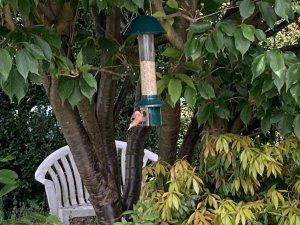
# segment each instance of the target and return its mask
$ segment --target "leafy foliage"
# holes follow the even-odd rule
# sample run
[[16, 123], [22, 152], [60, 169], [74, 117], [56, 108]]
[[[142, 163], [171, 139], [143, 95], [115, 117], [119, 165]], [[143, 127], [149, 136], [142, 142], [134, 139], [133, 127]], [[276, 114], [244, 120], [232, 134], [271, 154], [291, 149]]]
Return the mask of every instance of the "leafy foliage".
[[[180, 106], [183, 101], [187, 103], [197, 117], [198, 125], [215, 133], [219, 133], [219, 120], [228, 125], [220, 133], [229, 131], [246, 134], [257, 132], [266, 136], [276, 134], [281, 137], [300, 137], [299, 117], [300, 113], [299, 68], [299, 60], [295, 54], [270, 44], [269, 36], [274, 36], [280, 28], [297, 19], [299, 11], [298, 1], [286, 0], [243, 0], [239, 1], [219, 0], [207, 0], [190, 2], [173, 0], [155, 1], [152, 6], [144, 0], [121, 0], [43, 1], [16, 0], [12, 1], [0, 1], [0, 6], [2, 10], [0, 36], [0, 86], [13, 102], [16, 98], [21, 105], [32, 83], [42, 83], [59, 96], [63, 104], [71, 104], [74, 113], [80, 118], [76, 107], [83, 98], [93, 103], [95, 92], [112, 93], [107, 100], [111, 103], [115, 96], [111, 87], [96, 83], [96, 72], [110, 74], [113, 78], [111, 82], [120, 84], [123, 78], [129, 74], [137, 74], [134, 68], [137, 60], [131, 58], [137, 45], [131, 37], [125, 38], [114, 37], [113, 33], [119, 34], [121, 29], [137, 14], [150, 12], [159, 19], [165, 30], [167, 41], [157, 42], [158, 46], [157, 54], [163, 63], [163, 67], [159, 67], [158, 93], [165, 102], [172, 106]], [[177, 167], [183, 167], [181, 176], [189, 186], [174, 183], [177, 178], [175, 174], [167, 176], [172, 167], [158, 165], [157, 170], [165, 170], [164, 179], [170, 181], [163, 190], [159, 207], [157, 213], [162, 216], [162, 220], [170, 222], [181, 220], [175, 214], [190, 195], [196, 194], [200, 199], [193, 199], [194, 206], [186, 212], [179, 214], [189, 223], [201, 223], [206, 224], [212, 221], [231, 223], [261, 222], [260, 210], [265, 209], [281, 215], [283, 204], [288, 201], [284, 191], [263, 187], [262, 182], [283, 177], [285, 160], [290, 158], [298, 159], [298, 150], [288, 155], [282, 146], [256, 146], [252, 140], [228, 134], [223, 134], [215, 137], [208, 136], [201, 164], [206, 170], [205, 176], [202, 167], [197, 172], [185, 163], [178, 162]], [[288, 202], [289, 211], [285, 211], [285, 217], [266, 216], [273, 222], [293, 224], [297, 222], [297, 204], [293, 205]], [[116, 21], [106, 20], [112, 8], [122, 14], [122, 23], [111, 30], [109, 25]], [[251, 198], [255, 198], [256, 190], [271, 198], [269, 202], [265, 199], [263, 204], [267, 204], [270, 208], [262, 206], [260, 201], [254, 203]], [[207, 203], [197, 204], [212, 192], [212, 187], [216, 188], [215, 196]], [[93, 15], [104, 17], [95, 27], [91, 27]], [[30, 155], [34, 160], [37, 154], [25, 154], [22, 148], [17, 150], [19, 155]], [[23, 137], [23, 132], [7, 135], [4, 131], [6, 137]], [[16, 118], [23, 113], [23, 107], [17, 114], [15, 110], [11, 112]], [[101, 126], [101, 133], [113, 134], [112, 130], [108, 132]], [[4, 144], [14, 147], [15, 139]], [[31, 131], [28, 140], [35, 134]], [[294, 189], [299, 190], [297, 181]], [[239, 148], [233, 145], [240, 142]], [[101, 33], [101, 39], [95, 36]], [[298, 149], [294, 146], [286, 149]], [[222, 199], [228, 195], [231, 199]], [[79, 127], [86, 128], [86, 123]], [[199, 172], [203, 181], [197, 176]], [[97, 112], [98, 117], [103, 112]], [[291, 145], [296, 141], [291, 139]], [[8, 151], [6, 145], [4, 151]], [[132, 80], [137, 78], [133, 75]], [[144, 205], [142, 211], [146, 210]]]
[[[2, 92], [0, 92], [1, 103], [0, 108], [0, 121], [1, 125], [0, 132], [0, 144], [1, 148], [0, 157], [6, 159], [1, 161], [0, 166], [0, 170], [8, 168], [16, 172], [19, 176], [18, 186], [14, 191], [2, 197], [1, 207], [5, 213], [4, 218], [18, 217], [29, 213], [29, 211], [44, 211], [45, 203], [44, 188], [34, 180], [34, 173], [38, 165], [49, 153], [65, 144], [63, 137], [49, 106], [44, 92], [40, 86], [36, 85], [29, 87], [29, 95], [21, 100], [19, 104], [15, 101], [11, 102], [7, 96]], [[17, 177], [11, 174], [11, 178]], [[35, 96], [34, 100], [31, 96]]]
[[[221, 225], [256, 224], [291, 224], [296, 225], [300, 218], [299, 209], [299, 192], [300, 184], [299, 177], [294, 177], [294, 171], [290, 164], [294, 165], [299, 169], [300, 162], [295, 158], [291, 161], [291, 156], [300, 152], [300, 143], [296, 138], [291, 136], [274, 145], [269, 144], [257, 146], [251, 138], [232, 134], [225, 134], [218, 137], [207, 135], [204, 139], [205, 144], [201, 156], [201, 162], [199, 170], [193, 167], [184, 160], [179, 160], [172, 166], [162, 162], [155, 163], [148, 167], [144, 168], [143, 175], [144, 184], [140, 199], [134, 209], [126, 214], [131, 214], [132, 222], [128, 222], [124, 219], [116, 224], [143, 224], [141, 218], [149, 218], [150, 224], [217, 224]], [[293, 183], [292, 187], [289, 182]]]
[[38, 213], [30, 213], [29, 215], [16, 219], [5, 220], [1, 221], [1, 224], [6, 225], [62, 225], [62, 224], [56, 216], [50, 215], [45, 215]]

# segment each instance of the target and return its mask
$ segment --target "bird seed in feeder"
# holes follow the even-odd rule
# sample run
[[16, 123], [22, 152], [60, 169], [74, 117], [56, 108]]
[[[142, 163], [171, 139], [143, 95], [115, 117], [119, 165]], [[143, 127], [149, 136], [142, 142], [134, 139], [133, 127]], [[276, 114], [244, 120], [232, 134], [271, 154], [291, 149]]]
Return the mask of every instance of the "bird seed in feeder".
[[156, 78], [155, 62], [151, 61], [141, 61], [140, 64], [141, 81], [142, 95], [157, 95]]

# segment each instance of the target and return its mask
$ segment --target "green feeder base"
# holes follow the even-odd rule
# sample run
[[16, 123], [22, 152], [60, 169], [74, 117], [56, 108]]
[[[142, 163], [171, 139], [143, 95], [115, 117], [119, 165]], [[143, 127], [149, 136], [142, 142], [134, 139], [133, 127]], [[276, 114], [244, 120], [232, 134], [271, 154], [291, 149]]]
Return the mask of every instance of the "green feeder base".
[[161, 112], [161, 107], [163, 106], [163, 102], [159, 100], [158, 96], [156, 95], [146, 96], [144, 95], [140, 101], [136, 104], [136, 107], [139, 107], [143, 112], [144, 110], [145, 114], [144, 125], [149, 126], [160, 126], [162, 125]]

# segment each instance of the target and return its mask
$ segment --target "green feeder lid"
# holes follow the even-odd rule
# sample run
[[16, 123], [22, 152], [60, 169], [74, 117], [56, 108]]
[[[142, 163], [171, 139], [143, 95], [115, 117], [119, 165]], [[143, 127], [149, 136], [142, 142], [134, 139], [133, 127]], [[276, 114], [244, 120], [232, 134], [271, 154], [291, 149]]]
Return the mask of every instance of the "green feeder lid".
[[151, 16], [137, 16], [139, 17], [135, 17], [125, 28], [125, 31], [122, 33], [127, 36], [130, 35], [150, 34], [162, 34], [166, 32], [164, 30], [157, 19]]
[[138, 103], [137, 101], [136, 107], [142, 107], [140, 108], [149, 107], [161, 107], [163, 106], [163, 102], [159, 100], [159, 99], [157, 95], [153, 95], [147, 96], [146, 95], [142, 96], [142, 98]]

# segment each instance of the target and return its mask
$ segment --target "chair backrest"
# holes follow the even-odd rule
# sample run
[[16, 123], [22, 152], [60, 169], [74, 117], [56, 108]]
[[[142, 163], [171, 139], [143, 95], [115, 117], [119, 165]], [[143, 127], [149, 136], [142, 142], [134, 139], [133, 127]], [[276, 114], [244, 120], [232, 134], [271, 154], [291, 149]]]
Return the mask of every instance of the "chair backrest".
[[[35, 179], [41, 183], [45, 185], [45, 188], [51, 214], [57, 214], [58, 207], [65, 207], [77, 205], [81, 205], [88, 204], [88, 193], [85, 188], [83, 184], [79, 173], [73, 157], [69, 148], [69, 146], [65, 146], [52, 153], [42, 162], [38, 168], [35, 173]], [[126, 149], [127, 143], [122, 141], [116, 141], [116, 146], [118, 153], [121, 157], [121, 165], [122, 179], [124, 183], [125, 177], [125, 163]], [[158, 161], [158, 155], [146, 149], [144, 150], [143, 167], [147, 164], [148, 161]]]

